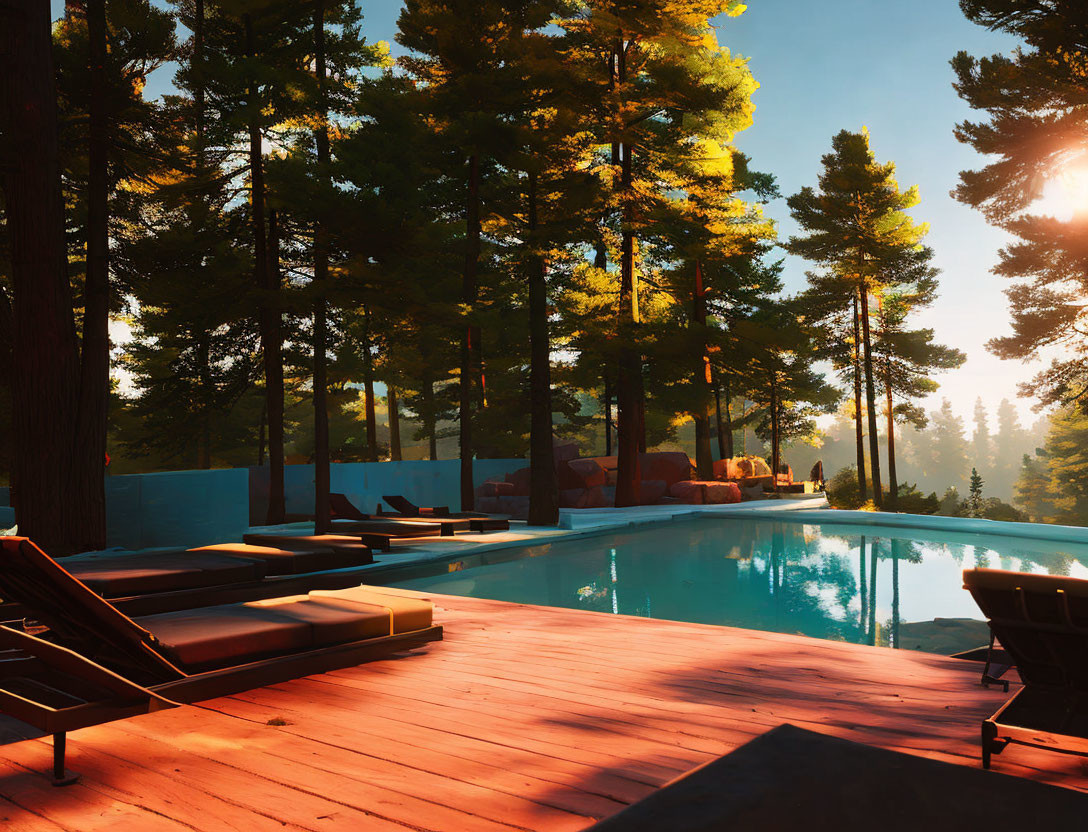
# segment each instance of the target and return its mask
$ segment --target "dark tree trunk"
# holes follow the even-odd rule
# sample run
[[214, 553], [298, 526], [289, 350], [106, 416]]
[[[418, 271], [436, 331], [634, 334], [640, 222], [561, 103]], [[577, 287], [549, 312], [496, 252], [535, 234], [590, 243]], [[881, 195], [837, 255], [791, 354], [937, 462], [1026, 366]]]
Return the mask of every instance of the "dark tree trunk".
[[[282, 321], [279, 305], [280, 274], [279, 265], [279, 237], [276, 211], [270, 211], [268, 219], [268, 242], [271, 253], [264, 267], [266, 275], [263, 294], [267, 298], [259, 311], [263, 325], [261, 334], [263, 361], [266, 385], [266, 414], [268, 425], [268, 452], [270, 467], [270, 483], [267, 522], [274, 525], [285, 521], [284, 451], [284, 393], [282, 351]], [[263, 218], [260, 232], [264, 231]], [[263, 195], [263, 186], [259, 192]]]
[[205, 21], [204, 0], [195, 0], [193, 26], [193, 51], [190, 61], [196, 75], [193, 91], [194, 103], [194, 118], [196, 141], [194, 156], [195, 160], [195, 174], [203, 180], [204, 168], [205, 81], [203, 75], [204, 41], [204, 25]]
[[103, 548], [106, 542], [104, 480], [109, 382], [109, 149], [109, 121], [106, 71], [107, 51], [105, 0], [89, 0], [85, 3], [89, 52], [89, 133], [87, 199], [87, 239], [81, 357], [81, 373], [77, 444], [88, 459], [87, 477], [80, 490], [80, 497], [87, 501], [82, 510], [86, 517], [85, 544], [94, 549]]
[[372, 346], [370, 331], [370, 323], [369, 309], [364, 306], [363, 349], [364, 399], [367, 446], [367, 462], [378, 462], [377, 434]]
[[721, 459], [731, 459], [734, 454], [734, 445], [733, 430], [730, 406], [730, 398], [727, 392], [723, 411], [720, 387], [715, 386], [715, 396], [719, 454]]
[[[605, 425], [605, 456], [611, 456], [613, 448], [613, 413], [612, 409], [613, 393], [611, 378], [612, 369], [606, 362], [603, 373], [603, 397]], [[607, 250], [603, 241], [598, 240], [595, 247], [594, 267], [602, 271], [607, 270]], [[614, 143], [612, 147], [613, 165], [617, 165], [618, 153], [618, 146]]]
[[80, 370], [66, 253], [64, 206], [61, 193], [49, 4], [34, 0], [0, 0], [0, 123], [5, 125], [0, 161], [11, 259], [12, 311], [13, 496], [21, 534], [34, 538], [45, 550], [58, 555], [92, 548], [105, 508], [93, 502], [99, 486], [89, 480], [102, 477], [102, 457], [92, 459], [77, 441], [77, 410]]
[[206, 332], [198, 332], [197, 352], [198, 370], [201, 385], [200, 398], [198, 402], [199, 412], [198, 468], [204, 470], [211, 468], [211, 414], [214, 392], [210, 369], [210, 350], [209, 339]]
[[552, 406], [550, 372], [550, 347], [548, 325], [546, 262], [539, 252], [537, 190], [537, 176], [531, 172], [528, 176], [528, 219], [530, 244], [535, 249], [530, 259], [529, 293], [530, 369], [530, 497], [528, 524], [536, 526], [556, 526], [559, 520], [558, 488], [554, 461], [552, 428]]
[[853, 326], [854, 332], [853, 355], [853, 376], [854, 410], [857, 473], [860, 499], [864, 502], [867, 498], [867, 479], [865, 465], [865, 456], [862, 420], [862, 406], [861, 401], [862, 391], [861, 346], [860, 315], [859, 310], [858, 294], [856, 291], [853, 300]]
[[695, 426], [696, 466], [698, 479], [706, 481], [713, 479], [713, 461], [710, 438], [709, 398], [712, 381], [706, 334], [706, 295], [700, 262], [696, 260], [695, 269], [695, 285], [693, 295], [693, 325], [698, 331], [700, 344], [698, 365], [695, 371], [695, 386], [697, 401], [693, 415]]
[[605, 438], [605, 456], [611, 456], [613, 448], [613, 411], [612, 407], [613, 395], [611, 381], [611, 377], [607, 371], [603, 379], [604, 389]]
[[644, 381], [642, 373], [642, 357], [637, 354], [637, 387], [638, 409], [638, 450], [640, 454], [647, 452], [646, 409], [646, 398]]
[[265, 463], [266, 429], [266, 407], [262, 405], [260, 420], [259, 424], [258, 447], [257, 465], [262, 468]]
[[859, 290], [861, 305], [861, 320], [864, 344], [864, 359], [865, 381], [871, 474], [874, 504], [878, 509], [882, 508], [883, 500], [880, 471], [875, 384], [872, 356], [868, 302], [868, 293], [863, 285]]
[[772, 453], [772, 474], [773, 490], [777, 494], [779, 490], [778, 481], [778, 474], [780, 463], [779, 403], [778, 398], [777, 377], [772, 374], [770, 390], [770, 410]]
[[[6, 408], [10, 410], [11, 400], [12, 374], [15, 362], [14, 351], [14, 325], [10, 300], [3, 286], [0, 286], [0, 413]], [[12, 432], [9, 424], [5, 430], [0, 430], [0, 474], [6, 474], [9, 482], [11, 481], [14, 449]]]
[[397, 391], [393, 385], [387, 384], [387, 407], [390, 438], [390, 461], [402, 461], [402, 452]]
[[[328, 275], [329, 257], [328, 231], [319, 212], [314, 228], [314, 269], [313, 392], [314, 426], [315, 504], [315, 534], [323, 534], [328, 531], [330, 518], [329, 495], [331, 478], [329, 440], [327, 363], [327, 311], [324, 291]], [[317, 0], [314, 7], [313, 26], [315, 71], [318, 89], [318, 126], [314, 132], [319, 183], [322, 188], [328, 188], [331, 156], [327, 123], [328, 114], [326, 101], [325, 6], [324, 0]]]
[[891, 362], [890, 357], [886, 359], [885, 374], [887, 421], [888, 445], [888, 468], [889, 492], [886, 506], [889, 511], [896, 511], [898, 503], [897, 497], [898, 487], [895, 454], [895, 434], [894, 411]]
[[434, 383], [429, 368], [422, 384], [423, 412], [421, 416], [423, 420], [425, 433], [428, 439], [428, 455], [432, 461], [438, 459], [437, 448], [437, 421], [434, 396]]
[[[266, 520], [268, 524], [284, 523], [284, 438], [283, 431], [284, 401], [282, 355], [282, 327], [278, 296], [279, 290], [278, 269], [274, 269], [269, 257], [269, 237], [279, 243], [274, 213], [266, 227], [265, 193], [260, 120], [260, 104], [257, 80], [250, 78], [248, 94], [250, 190], [254, 254], [254, 271], [256, 288], [259, 294], [259, 326], [265, 379], [268, 428], [268, 452], [270, 468], [269, 502]], [[257, 56], [252, 18], [247, 14], [244, 21], [247, 54], [253, 59]], [[273, 245], [274, 256], [278, 245]]]
[[[623, 222], [621, 234], [621, 256], [619, 308], [621, 346], [619, 356], [617, 387], [618, 420], [617, 479], [615, 505], [619, 507], [639, 504], [641, 475], [639, 457], [640, 435], [644, 436], [641, 414], [641, 370], [639, 353], [631, 345], [638, 320], [637, 291], [634, 281], [634, 242], [632, 194], [633, 188], [633, 149], [629, 143], [619, 146], [620, 178], [620, 189], [623, 196]], [[626, 56], [622, 39], [615, 45], [616, 61], [616, 86], [622, 86], [626, 81]]]
[[[474, 358], [480, 347], [473, 341], [474, 323], [471, 317], [464, 325], [459, 374], [459, 415], [460, 499], [462, 510], [474, 510], [473, 452], [472, 429]], [[479, 158], [474, 153], [468, 160], [469, 169], [466, 208], [466, 251], [462, 287], [462, 301], [469, 309], [471, 315], [477, 299], [477, 276], [481, 246], [479, 178]]]

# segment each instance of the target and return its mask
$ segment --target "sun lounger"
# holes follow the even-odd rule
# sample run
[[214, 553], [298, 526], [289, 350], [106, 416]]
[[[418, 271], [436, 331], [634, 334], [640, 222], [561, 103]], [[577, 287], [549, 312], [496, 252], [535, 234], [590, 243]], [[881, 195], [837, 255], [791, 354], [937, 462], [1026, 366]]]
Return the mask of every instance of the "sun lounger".
[[[364, 545], [336, 551], [327, 547], [298, 552], [277, 548], [228, 543], [183, 550], [168, 550], [139, 553], [108, 552], [69, 556], [62, 559], [66, 570], [93, 591], [134, 615], [297, 594], [315, 590], [346, 588], [363, 582], [357, 568], [373, 563], [372, 551]], [[0, 622], [18, 620], [26, 616], [20, 605], [6, 601], [0, 605]], [[354, 572], [329, 572], [354, 568]]]
[[[48, 641], [8, 628], [0, 628], [0, 658], [0, 710], [56, 735], [73, 729], [181, 702], [191, 702], [355, 664], [440, 639], [442, 630], [431, 623], [432, 605], [391, 591], [363, 587], [131, 617], [86, 587], [27, 538], [0, 537], [0, 596], [18, 602], [48, 630]], [[50, 683], [61, 670], [86, 685], [86, 691], [101, 689], [110, 696], [92, 701]], [[55, 768], [63, 769], [63, 739], [60, 735]]]
[[963, 572], [964, 585], [987, 618], [992, 633], [1014, 663], [1024, 686], [982, 725], [982, 767], [990, 768], [992, 754], [1000, 753], [1010, 744], [1020, 744], [1088, 757], [1088, 580], [1057, 576], [974, 568]]
[[408, 516], [400, 514], [392, 515], [382, 513], [380, 503], [377, 515], [369, 515], [358, 509], [343, 493], [331, 493], [330, 498], [330, 529], [344, 533], [356, 531], [379, 530], [386, 523], [390, 534], [411, 530], [416, 532], [410, 536], [425, 536], [424, 532], [429, 528], [432, 535], [436, 524], [441, 530], [441, 534], [445, 536], [451, 535], [458, 531], [468, 531], [472, 529], [468, 519], [446, 516], [416, 515]]
[[[401, 495], [383, 495], [382, 499], [398, 514], [392, 516], [401, 516], [411, 518], [445, 518], [466, 519], [479, 522], [470, 522], [470, 529], [474, 531], [509, 530], [509, 516], [466, 511], [451, 512], [447, 506], [435, 507], [421, 507], [417, 506]], [[382, 507], [379, 503], [378, 514], [383, 515]]]
[[452, 520], [466, 522], [468, 530], [481, 533], [489, 531], [504, 531], [509, 529], [509, 516], [472, 512], [450, 512], [449, 507], [418, 507], [400, 495], [383, 495], [383, 499], [395, 510], [396, 514], [386, 514], [379, 503], [377, 511], [379, 517], [401, 517], [423, 521], [439, 521]]
[[812, 732], [786, 724], [767, 732], [730, 753], [690, 771], [636, 803], [589, 828], [586, 832], [716, 832], [724, 830], [831, 832], [917, 832], [964, 832], [982, 830], [1042, 828], [1068, 830], [1083, 828], [1088, 811], [1088, 795], [1060, 787], [869, 746]]

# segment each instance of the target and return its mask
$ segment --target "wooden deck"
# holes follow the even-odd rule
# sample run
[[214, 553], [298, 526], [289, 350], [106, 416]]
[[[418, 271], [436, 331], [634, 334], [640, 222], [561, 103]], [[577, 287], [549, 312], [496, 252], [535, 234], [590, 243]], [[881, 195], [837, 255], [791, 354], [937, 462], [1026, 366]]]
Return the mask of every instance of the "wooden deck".
[[[578, 830], [638, 799], [668, 780], [784, 722], [888, 748], [977, 767], [978, 720], [992, 712], [1005, 695], [977, 687], [978, 665], [939, 657], [759, 632], [508, 604], [434, 595], [447, 640], [405, 656], [74, 733], [69, 739], [69, 766], [84, 776], [79, 785], [54, 789], [42, 774], [51, 764], [50, 742], [41, 739], [0, 746], [0, 828], [7, 830], [326, 830]], [[1088, 765], [1077, 758], [1013, 748], [994, 761], [1000, 771], [1088, 790]]]

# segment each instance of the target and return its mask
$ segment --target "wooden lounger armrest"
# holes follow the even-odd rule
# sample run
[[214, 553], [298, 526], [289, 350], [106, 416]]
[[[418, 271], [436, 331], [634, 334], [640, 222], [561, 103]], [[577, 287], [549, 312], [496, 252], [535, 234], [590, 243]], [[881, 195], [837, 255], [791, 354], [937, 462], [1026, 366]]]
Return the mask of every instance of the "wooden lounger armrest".
[[143, 699], [155, 700], [165, 707], [176, 707], [176, 703], [98, 664], [71, 650], [6, 626], [0, 626], [0, 649], [19, 650], [39, 660], [50, 668], [84, 680], [97, 686], [123, 699]]

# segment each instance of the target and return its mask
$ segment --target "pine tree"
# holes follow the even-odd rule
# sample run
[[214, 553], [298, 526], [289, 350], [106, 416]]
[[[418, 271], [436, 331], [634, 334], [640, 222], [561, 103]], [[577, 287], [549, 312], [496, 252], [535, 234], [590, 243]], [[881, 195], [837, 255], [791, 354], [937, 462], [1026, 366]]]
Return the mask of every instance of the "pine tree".
[[1045, 404], [1082, 399], [1088, 386], [1088, 340], [1080, 324], [1083, 297], [1088, 290], [1088, 273], [1083, 266], [1083, 241], [1088, 233], [1088, 214], [1082, 207], [1068, 220], [1031, 213], [1032, 203], [1041, 196], [1047, 183], [1065, 174], [1080, 175], [1085, 153], [1079, 131], [1088, 113], [1088, 102], [1083, 93], [1085, 12], [1081, 2], [1011, 2], [1007, 0], [961, 0], [961, 7], [969, 20], [989, 29], [1008, 32], [1024, 42], [1013, 54], [977, 59], [961, 51], [951, 62], [956, 75], [955, 89], [970, 106], [985, 113], [989, 121], [965, 121], [956, 127], [957, 138], [993, 160], [980, 170], [963, 172], [955, 197], [983, 212], [987, 219], [1020, 239], [1002, 250], [995, 272], [1015, 282], [1008, 290], [1014, 333], [989, 341], [990, 350], [1002, 358], [1024, 360], [1052, 349], [1058, 355], [1047, 368], [1022, 387], [1022, 394], [1036, 396]]
[[1024, 453], [1015, 487], [1014, 503], [1024, 510], [1033, 522], [1053, 523], [1060, 522], [1062, 498], [1047, 465], [1046, 457], [1040, 458]]
[[926, 225], [917, 225], [903, 212], [919, 202], [916, 187], [901, 192], [894, 177], [895, 163], [878, 163], [870, 147], [868, 131], [853, 133], [843, 130], [832, 139], [832, 153], [825, 155], [817, 191], [807, 186], [787, 200], [792, 214], [806, 235], [791, 238], [786, 248], [833, 271], [851, 291], [842, 301], [842, 306], [852, 305], [857, 297], [859, 327], [867, 409], [870, 461], [875, 505], [880, 508], [883, 499], [880, 473], [876, 397], [877, 379], [871, 333], [870, 297], [879, 295], [884, 286], [895, 281], [893, 273], [903, 268], [904, 259], [911, 261], [928, 229]]
[[926, 481], [937, 491], [944, 487], [952, 486], [959, 490], [967, 485], [964, 474], [968, 465], [970, 446], [965, 434], [963, 420], [953, 412], [949, 400], [943, 399], [939, 409], [929, 414], [928, 440], [921, 461]]
[[932, 303], [936, 296], [936, 270], [929, 266], [932, 250], [920, 246], [912, 251], [903, 253], [897, 262], [884, 274], [887, 284], [878, 298], [876, 321], [877, 331], [873, 349], [878, 358], [880, 381], [884, 389], [889, 483], [888, 509], [897, 510], [899, 487], [896, 454], [896, 421], [907, 422], [921, 429], [925, 423], [924, 413], [915, 400], [937, 391], [938, 385], [931, 377], [933, 373], [961, 366], [967, 358], [962, 352], [933, 342], [934, 332], [930, 329], [908, 330], [907, 321], [911, 313]]
[[[772, 178], [748, 170], [746, 157], [713, 141], [698, 142], [677, 167], [678, 189], [685, 195], [663, 206], [663, 218], [654, 230], [664, 242], [662, 253], [670, 258], [663, 272], [669, 292], [677, 303], [677, 314], [687, 325], [674, 333], [680, 371], [691, 379], [690, 388], [673, 390], [673, 398], [688, 409], [695, 423], [696, 463], [699, 479], [713, 479], [710, 414], [713, 392], [724, 372], [715, 366], [715, 357], [733, 354], [728, 322], [751, 313], [756, 303], [780, 288], [776, 275], [758, 268], [757, 262], [767, 254], [774, 236], [774, 225], [763, 216], [759, 206], [748, 204], [737, 195], [750, 189], [765, 200], [777, 195]], [[667, 342], [658, 337], [655, 365], [668, 349]]]
[[971, 471], [969, 482], [969, 492], [966, 507], [969, 517], [981, 517], [983, 487], [984, 483], [983, 479], [974, 466]]
[[993, 467], [994, 444], [990, 433], [987, 414], [980, 396], [975, 403], [973, 418], [975, 426], [972, 436], [972, 456], [977, 466], [981, 466], [988, 476]]
[[660, 183], [674, 179], [670, 172], [677, 150], [699, 138], [728, 145], [734, 132], [749, 125], [753, 108], [750, 98], [756, 86], [744, 62], [719, 46], [710, 19], [720, 14], [739, 15], [745, 7], [734, 0], [713, 0], [697, 3], [657, 0], [629, 3], [610, 0], [591, 0], [581, 4], [580, 13], [564, 21], [588, 77], [599, 77], [599, 141], [611, 151], [600, 167], [610, 194], [595, 264], [604, 275], [607, 240], [617, 241], [618, 261], [616, 398], [618, 405], [618, 467], [616, 504], [620, 506], [639, 503], [639, 450], [646, 448], [647, 402], [641, 346], [643, 307], [639, 274], [648, 271], [644, 252], [651, 242], [655, 208], [665, 197]]
[[504, 61], [513, 42], [520, 40], [538, 6], [535, 0], [519, 0], [513, 3], [479, 2], [472, 0], [407, 0], [398, 21], [398, 42], [413, 52], [400, 60], [402, 66], [428, 90], [435, 125], [461, 163], [463, 189], [456, 215], [463, 225], [463, 266], [460, 304], [462, 308], [458, 416], [460, 456], [460, 493], [462, 510], [474, 507], [473, 465], [473, 417], [484, 405], [482, 335], [478, 307], [482, 279], [489, 265], [482, 228], [492, 211], [487, 199], [499, 158], [510, 142], [511, 128], [508, 116], [516, 104], [517, 85], [512, 83], [512, 68]]
[[1026, 450], [1030, 450], [1026, 433], [1019, 423], [1017, 411], [1013, 404], [1007, 399], [1002, 399], [997, 410], [997, 429], [993, 442], [994, 452], [993, 469], [989, 480], [991, 492], [1000, 498], [1007, 501], [1011, 499], [1020, 468], [1022, 457]]

